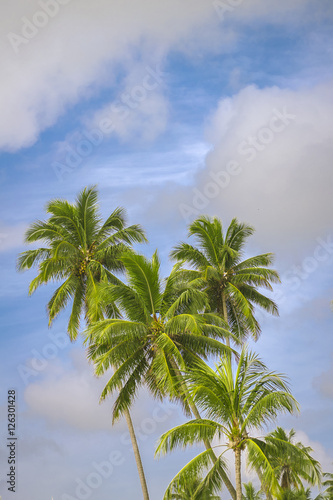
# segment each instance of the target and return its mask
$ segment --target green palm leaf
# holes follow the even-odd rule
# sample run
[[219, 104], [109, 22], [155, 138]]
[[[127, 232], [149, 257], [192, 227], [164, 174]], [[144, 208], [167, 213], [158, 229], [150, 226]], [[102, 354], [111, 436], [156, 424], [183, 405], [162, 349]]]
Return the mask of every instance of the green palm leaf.
[[256, 340], [260, 332], [260, 326], [254, 315], [255, 307], [260, 307], [273, 314], [277, 314], [277, 306], [273, 301], [259, 292], [257, 288], [272, 290], [272, 283], [279, 282], [278, 272], [269, 268], [273, 261], [273, 254], [269, 253], [256, 256], [242, 261], [243, 252], [246, 240], [255, 231], [252, 227], [238, 222], [237, 219], [233, 219], [224, 235], [221, 221], [215, 217], [201, 216], [190, 224], [188, 234], [196, 239], [197, 247], [182, 242], [171, 251], [171, 257], [183, 265], [189, 264], [197, 272], [196, 276], [191, 269], [187, 271], [188, 281], [202, 279], [201, 288], [206, 291], [209, 303], [209, 308], [225, 319], [233, 333], [243, 342], [250, 333]]
[[[168, 279], [162, 280], [160, 276], [160, 264], [156, 251], [150, 260], [143, 256], [132, 253], [127, 253], [120, 257], [126, 271], [127, 284], [119, 283], [115, 285], [103, 283], [98, 286], [98, 295], [102, 306], [113, 302], [124, 319], [111, 319], [100, 321], [89, 326], [86, 333], [89, 357], [94, 362], [98, 375], [103, 374], [111, 365], [116, 369], [105, 390], [104, 395], [112, 393], [122, 384], [117, 405], [114, 409], [114, 419], [118, 418], [123, 410], [130, 408], [139, 385], [146, 385], [155, 397], [163, 398], [167, 395], [170, 399], [180, 401], [187, 415], [190, 410], [191, 402], [188, 397], [181, 373], [189, 366], [197, 366], [201, 359], [231, 350], [221, 341], [230, 335], [225, 322], [215, 314], [203, 312], [206, 302], [206, 294], [185, 280], [174, 269]], [[138, 371], [135, 359], [139, 354], [146, 359], [146, 370]], [[126, 382], [132, 390], [127, 393]], [[203, 311], [198, 313], [198, 307]], [[138, 377], [135, 383], [134, 377]], [[130, 367], [132, 362], [133, 371]]]
[[[227, 443], [221, 442], [220, 446], [232, 450], [235, 455], [236, 482], [237, 500], [241, 500], [242, 496], [241, 477], [241, 454], [244, 449], [248, 451], [251, 466], [256, 470], [260, 470], [265, 482], [269, 487], [272, 494], [281, 492], [274, 460], [271, 456], [267, 442], [251, 436], [250, 432], [256, 432], [264, 426], [267, 422], [275, 419], [280, 412], [295, 413], [298, 409], [297, 403], [290, 393], [285, 377], [277, 373], [269, 371], [265, 365], [256, 354], [249, 352], [245, 346], [239, 356], [236, 367], [229, 353], [222, 355], [220, 361], [215, 370], [202, 362], [198, 365], [187, 370], [185, 377], [189, 396], [193, 401], [205, 414], [206, 418], [193, 420], [172, 429], [162, 435], [158, 444], [156, 454], [168, 453], [178, 447], [185, 447], [207, 440], [224, 438]], [[178, 481], [186, 474], [186, 466], [177, 476]], [[167, 490], [173, 492], [172, 483]], [[208, 457], [213, 458], [208, 449]]]
[[127, 227], [125, 209], [116, 208], [104, 223], [99, 215], [98, 206], [98, 192], [94, 186], [82, 190], [73, 204], [65, 200], [57, 199], [51, 200], [46, 207], [46, 212], [51, 216], [45, 221], [35, 221], [26, 232], [25, 239], [27, 243], [43, 242], [43, 247], [26, 251], [19, 255], [17, 262], [18, 270], [23, 271], [37, 266], [38, 274], [30, 283], [29, 294], [33, 292], [42, 285], [53, 281], [62, 283], [53, 295], [48, 304], [50, 324], [56, 316], [71, 303], [72, 308], [67, 329], [71, 339], [76, 339], [80, 326], [80, 319], [84, 316], [88, 322], [99, 319], [106, 313], [118, 314], [116, 308], [110, 303], [103, 306], [99, 303], [97, 283], [103, 282], [120, 283], [114, 273], [125, 269], [121, 258], [132, 242], [146, 241], [142, 227], [135, 225]]

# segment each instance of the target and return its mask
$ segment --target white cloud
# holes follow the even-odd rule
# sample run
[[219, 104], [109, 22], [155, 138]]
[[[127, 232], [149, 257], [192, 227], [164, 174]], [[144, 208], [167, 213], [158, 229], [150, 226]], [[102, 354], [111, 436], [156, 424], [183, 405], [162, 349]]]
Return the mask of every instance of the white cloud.
[[[2, 48], [2, 91], [0, 101], [4, 125], [0, 129], [0, 147], [6, 150], [13, 151], [24, 146], [29, 146], [35, 142], [40, 131], [52, 125], [67, 107], [77, 102], [91, 85], [94, 91], [102, 86], [112, 86], [115, 82], [115, 75], [119, 65], [127, 71], [135, 59], [136, 46], [140, 45], [143, 59], [148, 52], [147, 60], [154, 61], [159, 60], [166, 48], [211, 16], [213, 12], [211, 5], [202, 0], [194, 5], [190, 1], [182, 2], [181, 9], [179, 0], [174, 0], [162, 5], [150, 1], [134, 2], [129, 0], [110, 2], [98, 0], [92, 5], [89, 1], [72, 2], [60, 6], [56, 15], [48, 18], [45, 27], [35, 28], [31, 23], [34, 19], [38, 23], [37, 12], [43, 12], [41, 6], [43, 0], [38, 3], [21, 0], [14, 5], [8, 4], [3, 9], [1, 32], [6, 33]], [[10, 33], [26, 38], [24, 43], [16, 43], [16, 39]]]
[[[203, 44], [206, 48], [223, 47], [225, 40], [228, 45], [233, 38], [230, 34], [230, 29], [226, 30], [211, 2], [206, 1], [174, 0], [162, 3], [145, 0], [138, 2], [131, 0], [109, 2], [105, 0], [97, 0], [92, 4], [86, 0], [41, 0], [37, 2], [21, 0], [3, 5], [0, 28], [4, 35], [2, 39], [2, 63], [0, 73], [2, 84], [0, 103], [3, 117], [0, 128], [0, 149], [11, 151], [32, 145], [37, 139], [41, 131], [54, 124], [58, 117], [85, 95], [90, 96], [102, 86], [115, 86], [118, 68], [130, 72], [139, 47], [143, 65], [161, 60], [171, 47], [197, 53], [197, 45], [192, 42], [199, 39], [198, 33], [203, 36]], [[292, 8], [289, 1], [270, 2], [268, 9], [264, 0], [252, 0], [241, 5], [230, 13], [232, 20], [236, 22], [240, 17], [266, 19], [277, 14], [276, 21], [285, 21], [285, 14], [305, 8], [306, 3], [298, 1]], [[164, 109], [165, 103], [156, 101], [151, 103], [157, 114]], [[147, 100], [145, 113], [151, 114]], [[292, 17], [293, 21], [299, 22], [297, 17]]]
[[97, 379], [93, 373], [93, 367], [86, 362], [83, 352], [74, 350], [73, 365], [70, 369], [56, 361], [48, 364], [43, 373], [43, 379], [27, 386], [25, 392], [25, 400], [28, 405], [30, 415], [43, 417], [52, 424], [64, 423], [82, 430], [108, 430], [112, 429], [111, 420], [112, 420], [110, 398], [99, 405], [99, 399], [107, 378]]
[[14, 226], [8, 226], [0, 222], [0, 253], [23, 245], [24, 238], [24, 234], [27, 228], [26, 224], [22, 224]]
[[212, 2], [218, 15], [220, 16], [221, 20], [227, 20], [229, 16], [243, 22], [253, 21], [254, 19], [263, 20], [274, 17], [275, 22], [284, 23], [296, 22], [294, 16], [296, 16], [299, 9], [304, 9], [309, 6], [311, 10], [311, 0], [295, 0], [291, 3], [286, 0], [282, 0], [278, 2], [274, 0], [263, 1], [261, 0], [238, 0], [234, 1], [230, 0], [216, 0]]
[[[109, 396], [99, 405], [100, 396], [105, 385], [111, 375], [111, 372], [100, 378], [94, 376], [93, 366], [86, 361], [84, 350], [75, 349], [70, 354], [71, 358], [69, 367], [68, 359], [60, 358], [48, 362], [46, 367], [41, 373], [41, 379], [27, 386], [24, 395], [28, 408], [27, 417], [42, 417], [52, 426], [63, 428], [64, 424], [81, 431], [114, 431], [115, 435], [122, 433], [127, 433], [127, 426], [124, 418], [120, 418], [112, 428], [112, 407], [116, 396]], [[138, 440], [144, 442], [150, 434], [158, 432], [160, 427], [167, 426], [170, 419], [176, 417], [179, 409], [173, 403], [154, 401], [146, 390], [142, 390], [131, 409], [131, 415], [136, 427]]]
[[332, 465], [333, 457], [328, 454], [324, 447], [320, 442], [316, 441], [310, 439], [306, 432], [297, 430], [296, 433], [295, 440], [296, 442], [300, 441], [303, 445], [311, 447], [313, 450], [312, 456], [317, 460], [318, 460], [322, 467], [323, 472], [331, 471]]
[[168, 113], [168, 105], [167, 101], [162, 94], [162, 90], [165, 86], [166, 73], [161, 71], [160, 67], [155, 65], [155, 67], [149, 65], [144, 68], [139, 67], [131, 71], [118, 94], [117, 98], [106, 105], [100, 110], [96, 111], [92, 119], [87, 122], [89, 126], [100, 131], [108, 136], [113, 134], [119, 137], [123, 141], [134, 140], [153, 141], [165, 128], [167, 123]]
[[331, 161], [333, 150], [331, 135], [331, 118], [333, 110], [333, 92], [331, 83], [313, 88], [294, 91], [275, 87], [260, 89], [254, 86], [247, 87], [232, 97], [222, 99], [207, 128], [207, 140], [213, 145], [213, 149], [207, 156], [205, 169], [199, 173], [196, 184], [196, 190], [183, 199], [188, 208], [180, 208], [185, 215], [195, 216], [200, 213], [214, 213], [226, 219], [235, 216], [256, 226], [256, 241], [269, 242], [272, 249], [288, 252], [307, 243], [311, 247], [318, 245], [317, 238], [328, 236], [332, 218], [332, 200], [330, 190], [333, 180]]

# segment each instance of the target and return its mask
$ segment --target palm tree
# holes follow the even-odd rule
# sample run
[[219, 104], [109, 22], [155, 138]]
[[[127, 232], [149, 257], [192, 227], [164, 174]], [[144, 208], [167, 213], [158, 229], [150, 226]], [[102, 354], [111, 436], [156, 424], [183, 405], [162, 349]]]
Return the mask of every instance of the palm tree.
[[252, 483], [250, 482], [248, 483], [243, 483], [243, 486], [245, 491], [245, 495], [243, 496], [243, 500], [262, 500], [262, 494], [260, 491], [256, 491]]
[[316, 485], [320, 485], [322, 472], [320, 464], [311, 456], [312, 448], [304, 446], [301, 442], [294, 443], [296, 432], [292, 428], [288, 434], [282, 427], [276, 427], [278, 428], [266, 436], [265, 441], [267, 445], [265, 452], [269, 457], [274, 469], [276, 478], [278, 479], [283, 490], [289, 490], [293, 488], [297, 490], [304, 490], [302, 481], [305, 481], [312, 486]]
[[[25, 239], [27, 243], [41, 242], [44, 246], [36, 249], [26, 251], [20, 254], [18, 260], [18, 269], [22, 271], [34, 267], [38, 267], [38, 275], [30, 284], [29, 291], [30, 295], [39, 287], [50, 282], [62, 282], [54, 292], [47, 306], [50, 326], [57, 315], [71, 302], [71, 310], [68, 326], [68, 333], [72, 341], [76, 339], [80, 328], [80, 318], [84, 312], [86, 323], [103, 318], [104, 314], [113, 316], [118, 314], [112, 303], [103, 309], [97, 295], [97, 284], [101, 282], [117, 283], [119, 279], [112, 273], [124, 270], [119, 256], [133, 243], [147, 241], [144, 232], [139, 225], [126, 226], [126, 216], [124, 208], [116, 208], [103, 223], [98, 210], [98, 193], [95, 187], [82, 189], [73, 205], [65, 200], [56, 199], [49, 202], [46, 207], [46, 212], [51, 216], [45, 221], [38, 221], [32, 224], [26, 233]], [[145, 477], [130, 415], [127, 411], [125, 415], [131, 437], [143, 492], [144, 498], [149, 499]]]
[[188, 480], [183, 480], [178, 483], [174, 485], [173, 490], [167, 500], [220, 500], [220, 496], [214, 495], [214, 488], [210, 488], [210, 492], [207, 487], [203, 487], [203, 482], [202, 478], [199, 477]]
[[[190, 395], [198, 406], [204, 410], [207, 415], [207, 419], [198, 419], [190, 421], [167, 432], [161, 437], [156, 453], [165, 453], [180, 445], [185, 446], [207, 439], [211, 441], [215, 438], [226, 437], [227, 445], [219, 445], [233, 450], [235, 459], [236, 488], [237, 500], [242, 500], [241, 465], [241, 453], [245, 450], [257, 449], [260, 454], [260, 463], [264, 465], [265, 476], [270, 478], [273, 490], [279, 490], [279, 486], [268, 458], [265, 454], [262, 440], [250, 436], [250, 432], [257, 431], [269, 422], [275, 419], [278, 413], [283, 412], [291, 413], [298, 410], [298, 404], [291, 394], [284, 377], [275, 372], [270, 372], [258, 356], [243, 348], [234, 374], [230, 354], [223, 355], [216, 371], [206, 365], [202, 364], [194, 370], [190, 370], [185, 378], [190, 387]], [[192, 470], [197, 470], [199, 466], [206, 468], [211, 464], [211, 458], [207, 450], [195, 458], [175, 477], [167, 491], [171, 488], [174, 481], [178, 481], [183, 474], [190, 474]], [[210, 469], [211, 482], [215, 476], [214, 468], [219, 469], [224, 462], [223, 451]]]
[[[279, 500], [312, 500], [311, 492], [310, 488], [306, 489], [302, 488], [303, 489], [287, 489], [283, 490], [281, 495], [279, 496]], [[315, 498], [314, 500], [325, 500], [325, 498], [322, 494], [318, 494]]]
[[106, 319], [91, 324], [86, 330], [86, 341], [88, 345], [88, 357], [94, 362], [97, 374], [102, 375], [112, 366], [115, 370], [103, 391], [101, 396], [102, 400], [121, 386], [113, 411], [113, 419], [117, 420], [124, 410], [130, 407], [140, 386], [145, 383], [155, 396], [162, 398], [166, 396], [181, 402], [185, 410], [189, 414], [192, 401], [186, 398], [186, 391], [181, 373], [185, 368], [198, 362], [200, 357], [206, 359], [209, 354], [217, 355], [230, 350], [219, 339], [229, 335], [224, 322], [216, 314], [199, 312], [205, 309], [207, 299], [205, 294], [194, 286], [190, 286], [180, 281], [176, 268], [164, 282], [160, 276], [160, 263], [156, 251], [150, 260], [142, 255], [131, 253], [120, 257], [126, 271], [126, 284], [121, 282], [100, 286], [99, 296], [104, 305], [115, 304], [123, 317]]
[[[181, 375], [182, 371], [210, 355], [219, 355], [224, 352], [232, 352], [219, 340], [230, 335], [223, 320], [215, 314], [202, 312], [207, 308], [207, 296], [194, 285], [183, 281], [176, 265], [164, 283], [160, 276], [160, 264], [156, 251], [151, 260], [136, 254], [125, 255], [120, 259], [126, 270], [127, 284], [105, 285], [101, 286], [100, 295], [105, 304], [115, 303], [123, 317], [106, 319], [93, 324], [87, 330], [88, 356], [95, 363], [97, 375], [102, 375], [112, 366], [116, 370], [103, 390], [101, 400], [121, 387], [112, 412], [115, 421], [132, 403], [140, 386], [144, 383], [156, 397], [162, 398], [166, 396], [181, 403], [187, 415], [191, 412], [198, 415], [197, 409], [187, 394], [187, 388]], [[221, 471], [225, 481], [230, 487], [233, 496], [234, 490], [227, 476]], [[210, 448], [209, 443], [205, 445]]]
[[242, 260], [244, 247], [246, 240], [255, 231], [252, 227], [238, 222], [236, 218], [232, 220], [225, 234], [223, 233], [222, 222], [216, 217], [201, 216], [190, 224], [188, 234], [195, 237], [199, 246], [196, 247], [184, 242], [177, 245], [171, 253], [172, 258], [191, 266], [192, 270], [187, 271], [188, 279], [192, 280], [196, 279], [203, 280], [204, 287], [208, 294], [210, 308], [225, 319], [233, 333], [243, 340], [250, 334], [256, 339], [262, 330], [254, 315], [254, 307], [258, 306], [270, 313], [278, 315], [277, 307], [275, 303], [257, 290], [258, 286], [272, 291], [271, 283], [279, 282], [279, 277], [277, 271], [267, 268], [273, 263], [273, 253], [268, 253]]
[[[197, 247], [183, 242], [176, 246], [171, 253], [171, 257], [181, 263], [190, 265], [192, 270], [183, 270], [184, 276], [201, 284], [208, 296], [210, 310], [214, 311], [228, 323], [229, 328], [239, 339], [244, 340], [250, 333], [256, 340], [260, 332], [260, 326], [254, 315], [254, 306], [258, 306], [271, 313], [277, 315], [278, 311], [275, 303], [257, 290], [260, 286], [271, 290], [271, 283], [280, 281], [276, 271], [267, 268], [273, 263], [273, 253], [265, 254], [250, 258], [242, 261], [244, 245], [247, 237], [253, 234], [254, 230], [251, 226], [239, 223], [236, 218], [232, 220], [224, 235], [221, 221], [215, 217], [201, 216], [190, 225], [188, 234], [195, 237], [198, 244]], [[230, 345], [228, 337], [225, 344]], [[236, 492], [231, 496], [235, 500]]]
[[74, 205], [64, 200], [55, 199], [49, 202], [46, 207], [46, 212], [52, 215], [45, 221], [38, 221], [32, 224], [26, 232], [25, 239], [26, 243], [42, 242], [45, 246], [35, 249], [26, 251], [20, 254], [18, 260], [18, 270], [22, 271], [34, 267], [38, 267], [38, 274], [31, 283], [29, 289], [30, 295], [41, 285], [51, 282], [61, 282], [47, 305], [50, 325], [57, 315], [72, 301], [72, 307], [68, 325], [68, 332], [71, 340], [75, 340], [78, 334], [80, 323], [80, 316], [84, 311], [87, 320], [98, 319], [102, 317], [102, 312], [96, 308], [97, 301], [95, 300], [96, 284], [101, 281], [117, 282], [114, 272], [121, 271], [123, 267], [119, 258], [125, 249], [134, 242], [146, 242], [144, 232], [139, 225], [126, 226], [126, 216], [124, 208], [116, 208], [103, 224], [98, 211], [98, 193], [94, 186], [80, 192]]

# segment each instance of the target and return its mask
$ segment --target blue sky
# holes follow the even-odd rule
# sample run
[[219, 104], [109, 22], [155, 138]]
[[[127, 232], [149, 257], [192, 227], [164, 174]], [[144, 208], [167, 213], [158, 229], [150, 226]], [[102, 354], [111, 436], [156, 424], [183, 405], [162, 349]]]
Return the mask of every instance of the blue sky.
[[[333, 42], [332, 37], [333, 8], [330, 0], [225, 0], [217, 2], [203, 0], [137, 1], [20, 0], [1, 4], [1, 75], [0, 166], [1, 212], [0, 222], [1, 282], [1, 410], [0, 492], [4, 500], [8, 499], [4, 477], [6, 466], [6, 393], [13, 386], [18, 392], [19, 459], [18, 490], [11, 498], [30, 500], [81, 498], [130, 500], [139, 496], [139, 483], [124, 424], [110, 425], [111, 400], [97, 406], [103, 382], [94, 377], [80, 340], [72, 345], [65, 338], [67, 313], [62, 314], [48, 330], [46, 304], [52, 292], [52, 284], [28, 298], [28, 285], [35, 273], [17, 274], [15, 267], [17, 254], [24, 249], [24, 231], [33, 220], [45, 218], [44, 205], [52, 198], [73, 199], [85, 185], [98, 184], [101, 212], [105, 218], [117, 205], [127, 208], [129, 222], [144, 225], [150, 242], [141, 250], [149, 256], [158, 247], [164, 275], [170, 270], [169, 251], [178, 241], [186, 238], [186, 225], [201, 213], [219, 216], [226, 228], [233, 216], [257, 228], [247, 247], [248, 254], [274, 252], [283, 283], [272, 293], [280, 308], [279, 319], [260, 315], [262, 335], [254, 347], [270, 368], [286, 373], [302, 410], [300, 416], [280, 419], [283, 426], [295, 428], [303, 442], [312, 446], [326, 471], [332, 471], [333, 454], [332, 425], [333, 414], [332, 265], [333, 260], [332, 185]], [[169, 481], [193, 452], [178, 453], [157, 461], [152, 458], [157, 436], [183, 419], [180, 410], [166, 402], [161, 408], [143, 392], [133, 409], [152, 499], [160, 499]], [[100, 463], [114, 460], [113, 471], [90, 491], [86, 481]]]

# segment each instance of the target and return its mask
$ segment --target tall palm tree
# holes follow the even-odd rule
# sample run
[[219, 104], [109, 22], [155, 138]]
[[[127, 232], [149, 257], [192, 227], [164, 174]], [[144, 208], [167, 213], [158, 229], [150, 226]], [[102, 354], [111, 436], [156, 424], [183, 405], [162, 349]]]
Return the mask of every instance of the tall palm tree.
[[98, 209], [98, 193], [95, 187], [84, 188], [79, 194], [74, 205], [65, 200], [57, 199], [50, 201], [46, 207], [46, 211], [51, 216], [45, 221], [37, 221], [30, 226], [25, 235], [25, 243], [41, 242], [44, 246], [36, 249], [25, 251], [19, 255], [17, 266], [20, 271], [26, 270], [34, 267], [38, 267], [38, 275], [32, 281], [29, 288], [30, 295], [40, 286], [50, 282], [62, 282], [56, 290], [47, 305], [50, 325], [57, 315], [72, 301], [72, 306], [68, 326], [68, 332], [71, 340], [75, 340], [78, 334], [80, 325], [80, 317], [83, 311], [87, 320], [98, 319], [102, 317], [102, 312], [96, 307], [97, 303], [95, 299], [96, 284], [101, 281], [118, 282], [114, 272], [121, 271], [123, 267], [119, 258], [127, 247], [135, 242], [146, 242], [144, 232], [139, 225], [126, 226], [126, 216], [124, 208], [116, 208], [103, 224]]
[[[227, 322], [231, 331], [242, 341], [250, 334], [256, 339], [260, 333], [260, 326], [254, 315], [254, 306], [258, 306], [271, 313], [277, 315], [278, 311], [275, 303], [257, 290], [260, 286], [271, 290], [271, 283], [280, 281], [277, 272], [268, 268], [273, 263], [273, 253], [265, 254], [242, 260], [246, 239], [255, 232], [252, 227], [238, 222], [236, 218], [232, 220], [225, 234], [222, 227], [222, 222], [216, 217], [201, 216], [189, 226], [188, 234], [195, 237], [198, 247], [183, 242], [176, 246], [171, 253], [171, 257], [184, 265], [190, 265], [192, 269], [183, 271], [184, 275], [188, 280], [199, 282], [207, 293], [209, 300], [209, 309], [215, 312]], [[228, 337], [225, 344], [230, 345]], [[234, 500], [236, 496], [235, 491], [232, 496]], [[197, 419], [201, 415], [195, 414]]]
[[260, 307], [271, 314], [278, 315], [278, 310], [276, 304], [257, 290], [259, 286], [272, 291], [271, 283], [279, 282], [278, 272], [269, 268], [273, 261], [273, 253], [268, 253], [259, 255], [243, 260], [245, 242], [247, 238], [253, 234], [254, 230], [251, 226], [238, 222], [234, 217], [224, 235], [221, 220], [215, 217], [201, 216], [189, 225], [188, 235], [195, 237], [198, 246], [193, 246], [184, 242], [177, 245], [171, 253], [171, 257], [176, 260], [192, 267], [187, 273], [189, 280], [201, 279], [208, 294], [210, 308], [225, 319], [233, 333], [243, 340], [250, 334], [256, 339], [260, 333], [260, 326], [254, 315], [254, 307]]
[[301, 442], [293, 442], [296, 434], [294, 428], [287, 433], [281, 426], [276, 429], [265, 437], [266, 447], [265, 452], [269, 457], [274, 468], [275, 476], [279, 480], [282, 490], [289, 490], [293, 488], [297, 490], [303, 490], [303, 481], [307, 482], [310, 486], [320, 485], [322, 473], [320, 463], [311, 456], [312, 448], [304, 446]]
[[[144, 383], [155, 396], [160, 398], [167, 397], [179, 401], [187, 414], [199, 414], [189, 395], [181, 374], [182, 371], [210, 355], [218, 355], [231, 349], [220, 342], [221, 338], [228, 338], [230, 334], [223, 319], [213, 313], [203, 313], [207, 306], [207, 296], [195, 285], [184, 282], [178, 272], [179, 266], [175, 266], [168, 278], [163, 281], [160, 276], [160, 264], [156, 251], [151, 260], [136, 254], [125, 255], [120, 259], [126, 270], [127, 284], [121, 283], [101, 286], [100, 296], [104, 303], [115, 303], [123, 317], [106, 319], [90, 325], [87, 330], [88, 356], [95, 363], [97, 375], [102, 375], [112, 366], [116, 370], [106, 385], [102, 393], [102, 399], [121, 387], [114, 407], [113, 416], [116, 420], [132, 403], [140, 386]], [[222, 469], [221, 474], [231, 489], [230, 493], [234, 495], [234, 490], [227, 476]]]
[[[241, 465], [241, 453], [245, 450], [258, 449], [260, 453], [260, 463], [264, 465], [265, 476], [271, 478], [272, 490], [279, 490], [279, 484], [275, 478], [273, 468], [263, 450], [263, 443], [260, 439], [251, 437], [250, 433], [261, 428], [270, 421], [274, 420], [280, 411], [292, 413], [298, 409], [298, 404], [291, 394], [284, 377], [275, 372], [270, 372], [258, 356], [243, 348], [235, 372], [233, 370], [230, 354], [223, 355], [216, 371], [206, 365], [201, 364], [197, 369], [189, 371], [185, 378], [190, 386], [190, 394], [196, 404], [205, 411], [208, 419], [198, 419], [190, 421], [167, 432], [161, 437], [156, 454], [169, 452], [178, 446], [187, 446], [207, 438], [211, 441], [215, 438], [220, 439], [224, 436], [227, 440], [227, 445], [220, 445], [234, 451], [235, 462], [236, 488], [237, 500], [242, 500]], [[197, 470], [199, 465], [206, 468], [210, 465], [210, 455], [206, 451], [191, 461], [172, 482], [167, 491], [172, 487], [173, 482], [178, 480], [184, 474], [189, 474], [193, 469]], [[212, 480], [215, 474], [214, 467], [220, 462], [224, 462], [223, 451], [211, 468]]]
[[[86, 322], [101, 319], [106, 315], [115, 316], [117, 312], [112, 303], [103, 309], [97, 295], [97, 284], [101, 282], [117, 283], [119, 279], [113, 273], [124, 269], [119, 257], [134, 242], [145, 242], [146, 238], [143, 229], [138, 225], [126, 226], [126, 216], [124, 208], [116, 208], [103, 223], [98, 208], [98, 192], [94, 186], [82, 190], [73, 204], [65, 200], [57, 199], [50, 201], [45, 208], [50, 217], [45, 221], [37, 221], [30, 226], [26, 233], [25, 239], [26, 243], [43, 243], [42, 247], [20, 253], [18, 260], [18, 270], [23, 271], [37, 266], [38, 274], [32, 281], [29, 288], [30, 295], [39, 287], [50, 282], [62, 282], [54, 292], [47, 306], [50, 326], [56, 316], [71, 302], [71, 311], [68, 324], [68, 333], [72, 341], [76, 339], [80, 328], [80, 318], [84, 313]], [[125, 417], [128, 425], [145, 500], [149, 499], [147, 487], [133, 426], [129, 412], [125, 412]]]
[[175, 268], [166, 280], [160, 278], [160, 263], [156, 251], [150, 260], [142, 255], [131, 253], [123, 255], [121, 261], [126, 271], [126, 284], [122, 282], [100, 286], [99, 296], [105, 305], [114, 303], [123, 317], [106, 319], [91, 324], [86, 330], [86, 341], [88, 345], [88, 357], [94, 361], [97, 375], [103, 375], [111, 366], [115, 371], [103, 390], [101, 398], [103, 399], [121, 386], [119, 394], [115, 402], [113, 413], [114, 420], [118, 419], [123, 411], [131, 406], [139, 388], [144, 384], [158, 397], [168, 397], [181, 401], [186, 412], [190, 413], [191, 400], [187, 398], [181, 371], [211, 354], [217, 355], [230, 350], [219, 340], [231, 334], [225, 329], [225, 322], [215, 314], [200, 312], [205, 309], [207, 299], [205, 294], [194, 286], [181, 282]]

